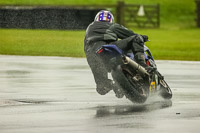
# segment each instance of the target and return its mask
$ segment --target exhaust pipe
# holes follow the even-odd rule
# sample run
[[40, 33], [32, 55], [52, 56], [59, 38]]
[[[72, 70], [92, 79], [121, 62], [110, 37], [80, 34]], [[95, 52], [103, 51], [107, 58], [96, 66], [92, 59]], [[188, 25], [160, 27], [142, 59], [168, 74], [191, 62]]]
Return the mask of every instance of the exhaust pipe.
[[149, 76], [149, 74], [145, 69], [145, 68], [140, 65], [128, 57], [127, 56], [123, 56], [125, 57], [122, 57], [123, 63], [129, 65], [130, 66], [144, 76]]

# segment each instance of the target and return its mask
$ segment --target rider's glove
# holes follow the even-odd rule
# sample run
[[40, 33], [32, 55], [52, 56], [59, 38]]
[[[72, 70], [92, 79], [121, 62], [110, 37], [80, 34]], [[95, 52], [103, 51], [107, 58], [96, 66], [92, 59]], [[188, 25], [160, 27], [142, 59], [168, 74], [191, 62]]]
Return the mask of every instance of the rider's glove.
[[143, 38], [144, 42], [147, 42], [148, 40], [148, 36], [146, 35], [141, 35]]
[[135, 37], [135, 41], [140, 44], [140, 43], [144, 43], [144, 40], [142, 35], [137, 34]]
[[148, 66], [144, 68], [148, 71], [147, 72], [151, 74], [157, 70], [157, 69], [153, 67]]

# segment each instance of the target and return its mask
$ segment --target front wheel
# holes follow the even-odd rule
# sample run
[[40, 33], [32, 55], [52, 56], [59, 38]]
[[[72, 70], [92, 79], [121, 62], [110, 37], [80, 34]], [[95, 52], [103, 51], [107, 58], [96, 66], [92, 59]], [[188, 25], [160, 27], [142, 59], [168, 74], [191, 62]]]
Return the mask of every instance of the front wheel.
[[164, 79], [161, 79], [160, 82], [160, 94], [163, 98], [167, 99], [171, 99], [172, 97], [172, 92], [170, 88]]

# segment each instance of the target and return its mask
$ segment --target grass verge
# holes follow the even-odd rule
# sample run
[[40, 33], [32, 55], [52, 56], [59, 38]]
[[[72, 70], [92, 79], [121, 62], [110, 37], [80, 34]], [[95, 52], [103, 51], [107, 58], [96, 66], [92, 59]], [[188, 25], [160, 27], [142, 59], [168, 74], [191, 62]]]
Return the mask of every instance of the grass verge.
[[45, 30], [27, 30], [7, 29], [0, 29], [0, 35], [1, 33], [0, 42], [0, 54], [11, 55], [28, 55], [49, 56], [64, 56], [79, 57], [83, 57], [84, 55], [83, 48], [83, 44], [84, 32], [82, 31], [65, 31]]
[[[83, 48], [85, 47], [83, 43], [85, 31], [72, 31], [40, 30], [34, 30], [4, 29], [0, 29], [0, 54], [9, 55], [26, 55], [49, 56], [60, 56], [79, 57], [83, 57], [85, 56]], [[139, 29], [133, 31], [137, 33], [144, 34], [148, 35], [151, 41], [145, 44], [151, 49], [152, 53], [156, 59], [177, 60], [189, 60], [200, 61], [200, 40], [199, 36], [200, 32], [200, 29], [193, 29], [173, 30], [151, 29], [145, 30]]]

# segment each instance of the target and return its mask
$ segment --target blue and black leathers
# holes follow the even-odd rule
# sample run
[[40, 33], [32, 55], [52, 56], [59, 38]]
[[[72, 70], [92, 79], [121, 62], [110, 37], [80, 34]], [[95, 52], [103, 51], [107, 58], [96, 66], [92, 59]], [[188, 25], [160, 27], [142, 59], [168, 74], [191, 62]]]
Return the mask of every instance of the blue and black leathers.
[[120, 24], [101, 21], [102, 22], [96, 21], [95, 21], [89, 25], [86, 31], [84, 43], [84, 49], [88, 63], [91, 69], [94, 76], [95, 81], [97, 85], [97, 92], [102, 95], [106, 94], [108, 92], [112, 89], [112, 81], [108, 79], [107, 71], [102, 62], [96, 55], [96, 51], [100, 46], [105, 45], [114, 44], [124, 51], [127, 51], [132, 50], [135, 56], [136, 61], [143, 66], [145, 66], [144, 57], [144, 41], [148, 40], [147, 36], [144, 36], [137, 34], [121, 25]]

